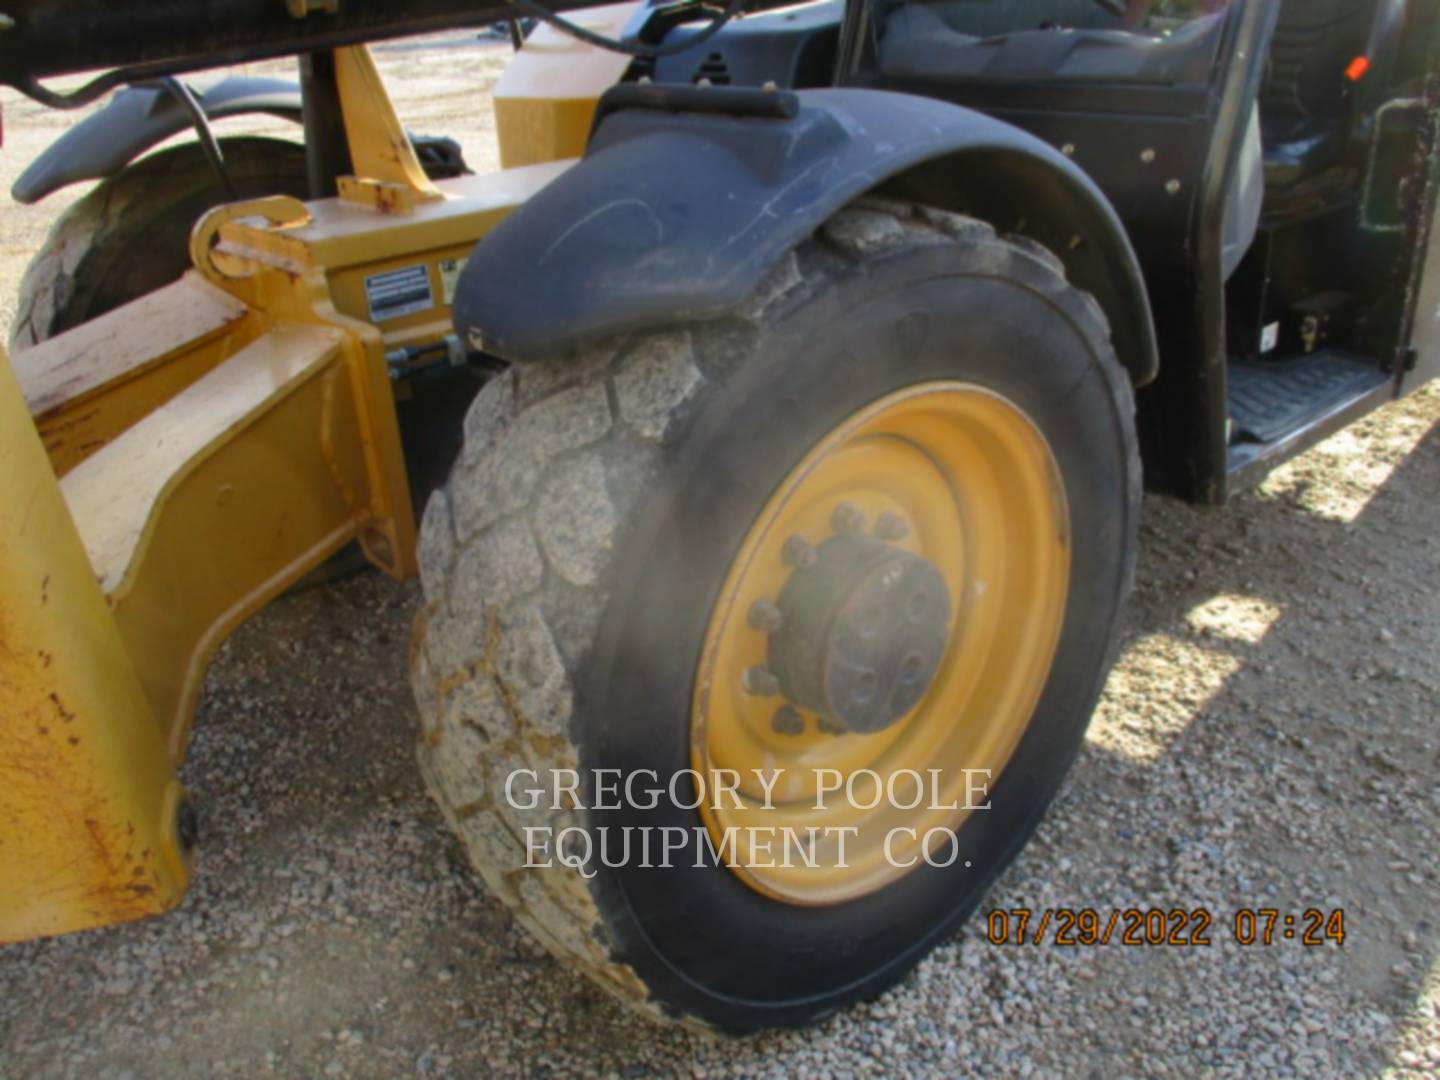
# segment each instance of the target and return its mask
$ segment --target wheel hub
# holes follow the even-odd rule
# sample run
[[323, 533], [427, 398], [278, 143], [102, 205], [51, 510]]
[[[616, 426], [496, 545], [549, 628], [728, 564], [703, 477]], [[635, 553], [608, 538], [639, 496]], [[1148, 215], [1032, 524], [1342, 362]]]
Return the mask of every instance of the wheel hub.
[[822, 731], [870, 734], [888, 728], [912, 710], [925, 695], [940, 665], [947, 643], [951, 601], [943, 575], [928, 559], [854, 531], [829, 538], [815, 549], [813, 561], [795, 570], [779, 596], [780, 626], [770, 634], [768, 662], [788, 703], [819, 715]]
[[[724, 769], [741, 778], [735, 804], [699, 806], [716, 850], [729, 843], [728, 866], [745, 884], [780, 901], [807, 906], [837, 904], [867, 895], [912, 872], [968, 815], [968, 783], [977, 770], [999, 777], [1025, 732], [1047, 678], [1065, 611], [1069, 568], [1068, 512], [1061, 475], [1043, 435], [1023, 411], [996, 393], [962, 382], [929, 382], [897, 390], [840, 422], [783, 478], [748, 529], [716, 598], [696, 672], [691, 728], [692, 766], [702, 775]], [[781, 836], [802, 837], [810, 858], [774, 859]], [[905, 785], [913, 775], [927, 777], [925, 797], [916, 805]]]

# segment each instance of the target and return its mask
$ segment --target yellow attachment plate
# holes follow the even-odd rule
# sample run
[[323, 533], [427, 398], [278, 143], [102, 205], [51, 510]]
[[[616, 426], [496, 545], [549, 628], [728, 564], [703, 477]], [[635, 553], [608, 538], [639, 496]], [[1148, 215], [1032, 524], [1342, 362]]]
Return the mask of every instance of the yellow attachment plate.
[[[63, 491], [174, 760], [180, 761], [204, 673], [213, 650], [242, 619], [361, 530], [412, 529], [404, 487], [383, 493], [367, 462], [367, 445], [377, 430], [358, 408], [345, 355], [347, 336], [339, 328], [289, 325], [273, 328], [65, 476]], [[409, 545], [379, 532], [376, 541], [393, 559]], [[409, 567], [385, 566], [399, 575]]]
[[[400, 345], [439, 343], [449, 329], [449, 305], [460, 262], [477, 240], [567, 166], [556, 164], [431, 184], [419, 167], [363, 48], [337, 58], [353, 158], [363, 180], [405, 188], [409, 214], [389, 215], [334, 199], [305, 204], [281, 197], [218, 208], [197, 225], [192, 252], [197, 269], [170, 286], [31, 350], [20, 363], [25, 395], [0, 362], [0, 729], [0, 819], [13, 825], [0, 833], [0, 941], [118, 922], [165, 910], [180, 899], [188, 870], [175, 842], [176, 765], [182, 758], [200, 683], [213, 650], [241, 620], [352, 537], [383, 570], [401, 578], [415, 572], [415, 530], [385, 350]], [[394, 271], [432, 282], [431, 303], [385, 319], [373, 318], [376, 276]]]
[[259, 332], [259, 322], [238, 299], [191, 274], [118, 310], [108, 313], [14, 355], [14, 369], [55, 470], [63, 475], [153, 409], [205, 373]]
[[180, 793], [169, 757], [110, 611], [99, 589], [4, 354], [0, 350], [0, 695], [0, 941], [12, 941], [108, 924], [166, 910], [181, 897], [190, 871], [177, 842], [174, 820]]

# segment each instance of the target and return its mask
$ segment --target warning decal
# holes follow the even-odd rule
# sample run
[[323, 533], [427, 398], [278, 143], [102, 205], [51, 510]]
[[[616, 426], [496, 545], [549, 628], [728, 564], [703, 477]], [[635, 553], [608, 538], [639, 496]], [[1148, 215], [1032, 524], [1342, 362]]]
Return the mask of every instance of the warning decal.
[[372, 322], [378, 322], [434, 308], [434, 298], [427, 266], [422, 264], [372, 275], [365, 279], [365, 290]]

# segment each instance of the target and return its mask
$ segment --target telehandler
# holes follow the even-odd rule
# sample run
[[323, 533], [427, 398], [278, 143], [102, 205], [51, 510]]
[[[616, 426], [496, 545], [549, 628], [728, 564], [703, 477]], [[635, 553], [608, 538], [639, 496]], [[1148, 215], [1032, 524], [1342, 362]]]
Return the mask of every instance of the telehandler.
[[[1134, 571], [1142, 475], [1150, 490], [1217, 505], [1291, 455], [1440, 373], [1440, 275], [1429, 252], [1436, 183], [1437, 0], [833, 0], [542, 6], [538, 0], [211, 0], [207, 3], [12, 0], [0, 7], [0, 81], [56, 108], [113, 101], [45, 154], [16, 189], [29, 199], [77, 179], [101, 179], [89, 211], [68, 215], [28, 275], [14, 351], [0, 373], [0, 941], [58, 934], [166, 912], [184, 896], [203, 798], [176, 780], [209, 658], [235, 625], [353, 542], [380, 571], [424, 585], [411, 659], [425, 781], [492, 892], [556, 955], [649, 1014], [733, 1032], [807, 1023], [890, 985], [966, 918], [1035, 831], [1076, 754], [1115, 649], [1117, 620]], [[470, 175], [453, 146], [405, 132], [364, 43], [521, 17], [541, 19], [495, 90], [502, 170]], [[299, 85], [196, 90], [191, 73], [247, 60], [299, 56]], [[301, 141], [217, 140], [209, 121], [253, 108], [297, 118]], [[140, 157], [187, 125], [197, 141]]]

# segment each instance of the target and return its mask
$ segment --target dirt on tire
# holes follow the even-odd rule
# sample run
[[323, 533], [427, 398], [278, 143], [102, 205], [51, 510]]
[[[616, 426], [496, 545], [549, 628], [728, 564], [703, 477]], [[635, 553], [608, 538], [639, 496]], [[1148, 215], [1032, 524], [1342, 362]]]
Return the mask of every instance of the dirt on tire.
[[[557, 839], [589, 817], [576, 805], [518, 809], [507, 797], [507, 776], [533, 769], [545, 789], [556, 770], [578, 770], [585, 756], [577, 689], [593, 649], [632, 515], [656, 482], [661, 456], [731, 375], [775, 311], [789, 308], [847, 278], [870, 278], [875, 258], [940, 249], [959, 253], [998, 278], [1014, 273], [1053, 304], [1080, 351], [1102, 374], [1100, 395], [1124, 422], [1103, 438], [1116, 443], [1124, 475], [1114, 494], [1118, 541], [1113, 550], [1117, 596], [1123, 596], [1132, 577], [1140, 478], [1129, 383], [1109, 344], [1106, 320], [1092, 297], [1067, 285], [1061, 260], [1032, 240], [998, 237], [992, 227], [971, 217], [870, 197], [841, 212], [767, 277], [754, 296], [734, 317], [609, 340], [548, 362], [515, 365], [483, 388], [465, 420], [465, 446], [448, 483], [430, 498], [421, 524], [420, 565], [427, 606], [417, 625], [411, 672], [423, 726], [418, 755], [426, 783], [489, 888], [548, 949], [624, 1001], [658, 1018], [678, 1010], [657, 1005], [639, 974], [619, 959], [592, 878], [558, 858], [543, 866], [530, 863], [526, 827], [541, 827]], [[1087, 663], [1080, 681], [1096, 694], [1104, 669]]]

